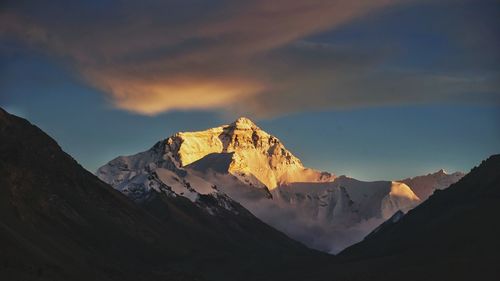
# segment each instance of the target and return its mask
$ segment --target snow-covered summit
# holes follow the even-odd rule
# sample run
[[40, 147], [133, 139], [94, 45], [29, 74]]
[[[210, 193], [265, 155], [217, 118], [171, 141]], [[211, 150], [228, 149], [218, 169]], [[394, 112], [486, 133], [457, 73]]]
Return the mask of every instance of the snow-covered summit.
[[462, 178], [465, 174], [461, 172], [456, 172], [449, 174], [443, 169], [441, 169], [433, 173], [429, 173], [429, 174], [401, 180], [399, 181], [406, 183], [422, 200], [426, 200], [430, 196], [432, 195], [435, 190], [439, 190], [444, 189], [448, 187]]
[[241, 117], [239, 118], [229, 125], [229, 127], [232, 127], [236, 129], [243, 130], [259, 130], [260, 128], [251, 120], [245, 117]]
[[229, 124], [197, 132], [184, 132], [178, 133], [166, 140], [169, 151], [177, 162], [182, 166], [187, 166], [198, 161], [203, 161], [205, 157], [210, 157], [214, 162], [218, 158], [215, 154], [225, 158], [230, 157], [226, 172], [238, 177], [251, 181], [254, 185], [273, 189], [282, 184], [294, 182], [322, 182], [334, 180], [334, 176], [329, 173], [324, 173], [304, 167], [300, 160], [287, 150], [281, 141], [277, 138], [260, 129], [254, 122], [247, 118], [242, 117]]
[[[299, 159], [286, 149], [279, 139], [262, 130], [248, 118], [241, 117], [229, 124], [197, 132], [179, 132], [168, 138], [157, 143], [149, 150], [130, 156], [120, 156], [97, 170], [97, 176], [114, 187], [136, 200], [142, 200], [147, 197], [151, 190], [168, 192], [187, 197], [194, 202], [199, 194], [217, 193], [213, 184], [198, 176], [195, 171], [204, 170], [210, 170], [229, 175], [246, 184], [263, 189], [272, 189], [282, 184], [294, 182], [324, 182], [334, 180], [334, 175], [306, 168], [302, 164]], [[230, 180], [231, 186], [235, 184], [234, 180]], [[228, 178], [223, 179], [227, 185]]]

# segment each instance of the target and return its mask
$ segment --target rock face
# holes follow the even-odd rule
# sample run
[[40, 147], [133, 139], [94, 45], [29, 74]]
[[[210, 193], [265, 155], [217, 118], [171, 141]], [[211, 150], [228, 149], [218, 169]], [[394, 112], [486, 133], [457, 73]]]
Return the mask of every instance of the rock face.
[[[287, 150], [280, 140], [262, 130], [250, 120], [246, 118], [239, 118], [234, 123], [198, 132], [182, 132], [157, 143], [149, 150], [135, 155], [117, 158], [97, 170], [98, 177], [137, 201], [146, 200], [152, 190], [162, 192], [171, 196], [185, 196], [195, 203], [201, 195], [206, 195], [235, 200], [261, 219], [298, 240], [312, 247], [326, 251], [337, 251], [350, 244], [358, 241], [377, 224], [390, 217], [399, 210], [407, 211], [420, 203], [419, 199], [406, 184], [392, 181], [364, 182], [343, 176], [337, 177], [331, 173], [318, 171], [303, 166], [300, 160]], [[310, 229], [320, 230], [321, 234], [310, 232]]]
[[411, 178], [401, 180], [399, 181], [407, 184], [420, 199], [425, 200], [434, 193], [435, 190], [440, 190], [444, 189], [448, 187], [452, 184], [460, 180], [465, 174], [461, 172], [457, 172], [450, 174], [447, 173], [442, 169], [437, 172]]
[[[185, 166], [198, 162], [203, 162], [208, 156], [210, 160], [209, 167], [215, 170], [224, 170], [241, 179], [249, 181], [256, 186], [273, 189], [280, 185], [293, 182], [325, 182], [334, 180], [334, 176], [329, 173], [323, 173], [304, 167], [299, 159], [286, 149], [279, 139], [263, 131], [250, 120], [243, 117], [228, 125], [214, 128], [199, 132], [181, 132], [167, 139], [168, 150], [181, 166]], [[213, 167], [210, 163], [216, 163]]]

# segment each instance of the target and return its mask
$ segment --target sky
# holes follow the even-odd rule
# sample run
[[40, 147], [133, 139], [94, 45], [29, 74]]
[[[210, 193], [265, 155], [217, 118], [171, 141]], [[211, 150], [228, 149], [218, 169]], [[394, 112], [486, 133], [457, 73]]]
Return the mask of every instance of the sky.
[[365, 180], [396, 179], [428, 173], [438, 169], [467, 171], [491, 154], [500, 153], [500, 4], [497, 0], [330, 0], [222, 1], [218, 0], [146, 1], [109, 0], [93, 1], [6, 1], [0, 3], [0, 106], [12, 113], [28, 119], [54, 137], [62, 147], [91, 172], [116, 156], [132, 154], [148, 149], [156, 142], [180, 131], [200, 130], [231, 122], [239, 116], [247, 116], [268, 132], [278, 137], [307, 166]]

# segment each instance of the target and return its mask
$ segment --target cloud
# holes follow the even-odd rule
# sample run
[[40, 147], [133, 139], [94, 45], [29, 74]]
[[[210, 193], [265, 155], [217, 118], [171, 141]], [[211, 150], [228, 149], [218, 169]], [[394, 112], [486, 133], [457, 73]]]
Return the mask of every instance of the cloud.
[[467, 93], [481, 91], [486, 96], [497, 88], [499, 80], [495, 77], [486, 81], [481, 77], [466, 77], [384, 68], [384, 62], [392, 50], [337, 44], [319, 44], [306, 39], [311, 35], [340, 28], [374, 13], [410, 2], [403, 0], [318, 0], [314, 1], [292, 0], [238, 2], [234, 1], [142, 1], [122, 1], [68, 3], [64, 1], [52, 1], [48, 3], [7, 3], [0, 17], [0, 34], [22, 38], [32, 46], [43, 49], [74, 67], [84, 80], [106, 94], [116, 107], [142, 114], [152, 115], [171, 110], [212, 109], [256, 116], [269, 116], [296, 111], [436, 101], [467, 97]]
[[255, 215], [265, 222], [270, 225], [312, 248], [333, 254], [337, 254], [346, 248], [360, 241], [373, 230], [386, 220], [382, 218], [370, 218], [347, 226], [337, 222], [327, 222], [315, 219], [300, 209], [284, 208], [277, 205], [269, 200], [262, 199], [257, 201], [250, 202], [246, 202], [245, 206]]

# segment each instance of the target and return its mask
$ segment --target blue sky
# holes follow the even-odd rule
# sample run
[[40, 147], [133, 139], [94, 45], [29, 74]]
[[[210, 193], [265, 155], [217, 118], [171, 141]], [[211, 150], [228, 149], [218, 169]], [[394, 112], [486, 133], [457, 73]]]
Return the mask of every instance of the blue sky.
[[[138, 8], [126, 1], [107, 1], [105, 6], [86, 1], [65, 9], [50, 5], [8, 3], [0, 16], [6, 28], [0, 30], [0, 106], [33, 122], [54, 137], [65, 150], [91, 171], [118, 155], [139, 152], [178, 131], [199, 130], [230, 122], [241, 114], [251, 117], [265, 130], [275, 135], [308, 166], [366, 180], [395, 179], [422, 174], [439, 169], [467, 171], [489, 155], [500, 152], [500, 67], [499, 43], [500, 9], [497, 1], [399, 1], [395, 4], [378, 1], [360, 8], [340, 1], [311, 1], [304, 8], [302, 1], [284, 1], [281, 6], [269, 7], [257, 1], [253, 5], [219, 1], [202, 9], [195, 5], [150, 1], [151, 6]], [[177, 16], [165, 21], [156, 4]], [[269, 32], [262, 31], [262, 24], [272, 26]], [[71, 18], [72, 9], [84, 12]], [[269, 10], [276, 15], [268, 20]], [[339, 7], [327, 8], [335, 2]]]

